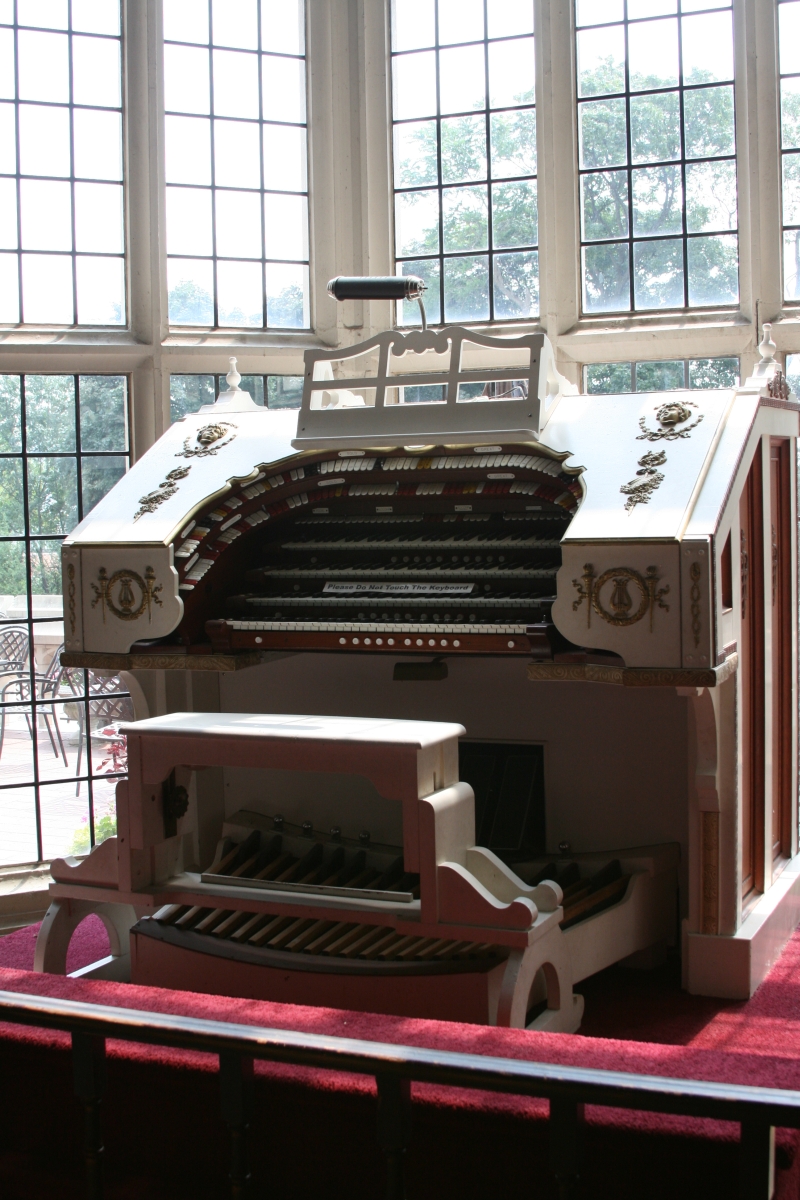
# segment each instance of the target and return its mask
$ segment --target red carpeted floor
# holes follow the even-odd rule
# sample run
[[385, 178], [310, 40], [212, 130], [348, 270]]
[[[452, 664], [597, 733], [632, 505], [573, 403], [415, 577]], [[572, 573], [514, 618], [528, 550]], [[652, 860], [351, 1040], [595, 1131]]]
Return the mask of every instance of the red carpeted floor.
[[[800, 1088], [800, 935], [796, 935], [756, 995], [746, 1004], [684, 996], [671, 967], [647, 973], [610, 970], [580, 985], [588, 1009], [581, 1035], [552, 1035], [243, 1000], [31, 974], [35, 929], [0, 938], [0, 988], [78, 997], [104, 1003], [402, 1043], [686, 1077]], [[217, 1116], [216, 1061], [210, 1056], [109, 1042], [109, 1088], [105, 1119], [110, 1199], [205, 1200], [224, 1193], [225, 1138]], [[380, 1195], [382, 1166], [375, 1144], [375, 1105], [373, 1080], [258, 1064], [253, 1125], [254, 1174], [264, 1194], [356, 1200]], [[425, 1086], [414, 1086], [414, 1136], [409, 1153], [409, 1193], [417, 1200], [505, 1196], [508, 1192], [554, 1197], [548, 1166], [544, 1102]], [[738, 1128], [729, 1124], [596, 1108], [587, 1112], [587, 1153], [579, 1196], [599, 1200], [726, 1199], [736, 1193]], [[13, 1200], [70, 1200], [81, 1195], [77, 1115], [71, 1097], [70, 1066], [66, 1036], [5, 1026], [0, 1029], [0, 1067], [4, 1114], [0, 1126], [0, 1194]], [[777, 1198], [800, 1198], [800, 1159], [795, 1132], [778, 1131]], [[106, 939], [99, 922], [89, 921], [75, 934], [70, 969], [103, 955]]]

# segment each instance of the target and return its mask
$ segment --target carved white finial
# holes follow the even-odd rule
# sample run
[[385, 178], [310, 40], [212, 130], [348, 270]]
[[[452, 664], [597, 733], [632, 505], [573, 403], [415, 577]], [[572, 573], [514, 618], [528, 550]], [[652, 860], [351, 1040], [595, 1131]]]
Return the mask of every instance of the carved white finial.
[[241, 376], [236, 368], [237, 360], [235, 357], [231, 357], [229, 361], [231, 365], [228, 373], [226, 376], [226, 381], [230, 390], [236, 390], [241, 380]]
[[772, 327], [771, 323], [764, 323], [763, 328], [763, 337], [759, 346], [759, 350], [761, 354], [761, 364], [770, 363], [774, 361], [774, 354], [777, 348], [771, 336], [771, 331]]

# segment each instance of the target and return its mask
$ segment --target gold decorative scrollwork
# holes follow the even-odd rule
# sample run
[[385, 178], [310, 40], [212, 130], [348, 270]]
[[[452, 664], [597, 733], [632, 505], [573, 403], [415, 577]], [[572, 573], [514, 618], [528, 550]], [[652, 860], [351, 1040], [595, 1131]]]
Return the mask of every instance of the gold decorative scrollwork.
[[226, 430], [237, 428], [232, 422], [220, 421], [202, 427], [196, 434], [195, 438], [197, 445], [193, 447], [190, 444], [190, 437], [185, 438], [182, 450], [177, 453], [175, 457], [204, 457], [217, 454], [218, 450], [235, 439], [236, 433], [226, 436]]
[[[149, 622], [152, 618], [152, 604], [162, 606], [162, 601], [157, 594], [163, 590], [162, 586], [155, 583], [155, 572], [149, 565], [145, 570], [144, 578], [136, 572], [128, 569], [121, 569], [115, 572], [109, 577], [105, 567], [100, 568], [98, 574], [98, 583], [91, 584], [96, 596], [92, 603], [93, 608], [100, 604], [105, 624], [106, 608], [120, 620], [136, 620], [147, 610]], [[138, 602], [135, 591], [136, 587], [139, 591]], [[114, 593], [115, 587], [117, 591], [116, 599]]]
[[639, 469], [636, 473], [638, 478], [620, 487], [620, 492], [628, 496], [625, 506], [626, 511], [631, 512], [636, 505], [648, 503], [653, 493], [659, 488], [665, 477], [657, 468], [666, 463], [666, 454], [663, 450], [657, 452], [649, 451], [638, 460]]
[[157, 489], [140, 498], [140, 507], [132, 520], [136, 521], [146, 513], [153, 513], [162, 504], [177, 492], [178, 481], [186, 477], [191, 470], [191, 466], [176, 468], [167, 473], [166, 478], [161, 483]]
[[75, 567], [73, 563], [69, 563], [67, 568], [68, 586], [68, 608], [71, 634], [74, 635], [76, 627], [76, 598], [75, 575]]
[[775, 374], [767, 383], [767, 391], [770, 398], [788, 401], [791, 389], [787, 381], [781, 370], [777, 370]]
[[700, 581], [702, 570], [700, 563], [694, 561], [690, 568], [690, 576], [691, 582], [690, 597], [691, 628], [693, 633], [695, 649], [699, 646], [701, 629], [701, 613], [700, 602], [701, 596]]
[[[622, 567], [612, 568], [595, 577], [593, 564], [585, 564], [581, 581], [574, 579], [573, 584], [579, 595], [573, 603], [574, 612], [586, 601], [587, 605], [587, 627], [591, 627], [592, 608], [606, 622], [617, 627], [627, 627], [637, 623], [649, 613], [649, 626], [652, 633], [654, 612], [657, 606], [669, 612], [669, 607], [662, 598], [669, 593], [669, 585], [657, 588], [660, 578], [654, 566], [648, 567], [644, 575], [631, 568]], [[601, 596], [602, 588], [613, 581], [613, 587], [609, 601], [611, 612], [605, 605]], [[628, 587], [631, 582], [640, 594], [636, 608]]]
[[[693, 415], [692, 410], [698, 407], [693, 401], [672, 400], [661, 405], [656, 409], [655, 414], [660, 427], [656, 430], [648, 429], [645, 418], [640, 418], [639, 425], [642, 431], [636, 440], [648, 440], [652, 442], [663, 440], [671, 441], [688, 437], [691, 430], [697, 427], [703, 419], [703, 413], [699, 414], [691, 424], [685, 425]], [[683, 429], [678, 429], [678, 425], [684, 425]]]

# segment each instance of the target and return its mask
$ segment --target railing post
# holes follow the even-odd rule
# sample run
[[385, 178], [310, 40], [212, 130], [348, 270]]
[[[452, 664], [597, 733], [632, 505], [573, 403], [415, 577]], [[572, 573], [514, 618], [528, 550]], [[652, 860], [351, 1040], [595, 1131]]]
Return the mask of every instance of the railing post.
[[378, 1094], [377, 1127], [379, 1144], [385, 1156], [387, 1168], [387, 1177], [385, 1200], [405, 1200], [404, 1165], [407, 1144], [410, 1137], [410, 1081], [395, 1074], [378, 1074], [376, 1078]]
[[742, 1121], [741, 1125], [740, 1142], [739, 1200], [771, 1200], [774, 1192], [775, 1136], [774, 1127], [755, 1122]]
[[569, 1200], [573, 1192], [573, 1187], [579, 1176], [583, 1152], [584, 1104], [560, 1098], [550, 1098], [549, 1128], [550, 1144], [550, 1164], [557, 1181], [559, 1190], [559, 1200]]
[[253, 1075], [253, 1059], [232, 1051], [223, 1051], [219, 1056], [221, 1114], [230, 1131], [231, 1167], [229, 1175], [231, 1200], [241, 1200], [250, 1194], [251, 1177], [248, 1165], [247, 1138], [249, 1127], [250, 1095], [250, 1085]]
[[100, 1106], [105, 1087], [105, 1039], [91, 1034], [72, 1032], [72, 1041], [74, 1090], [77, 1098], [82, 1102], [84, 1122], [84, 1159], [86, 1188], [85, 1193], [87, 1200], [103, 1200], [103, 1169], [104, 1150], [101, 1127]]

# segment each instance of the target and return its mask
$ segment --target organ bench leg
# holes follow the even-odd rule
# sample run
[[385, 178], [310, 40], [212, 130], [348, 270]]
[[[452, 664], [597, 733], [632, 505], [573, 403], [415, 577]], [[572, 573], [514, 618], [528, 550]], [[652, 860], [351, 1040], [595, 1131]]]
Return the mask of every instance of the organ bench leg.
[[101, 978], [127, 982], [130, 978], [130, 950], [129, 931], [137, 919], [136, 910], [128, 904], [105, 903], [61, 898], [53, 901], [48, 909], [37, 937], [33, 971], [66, 975], [67, 952], [72, 935], [85, 916], [95, 914], [102, 920], [109, 937], [110, 955], [80, 972], [82, 978]]

